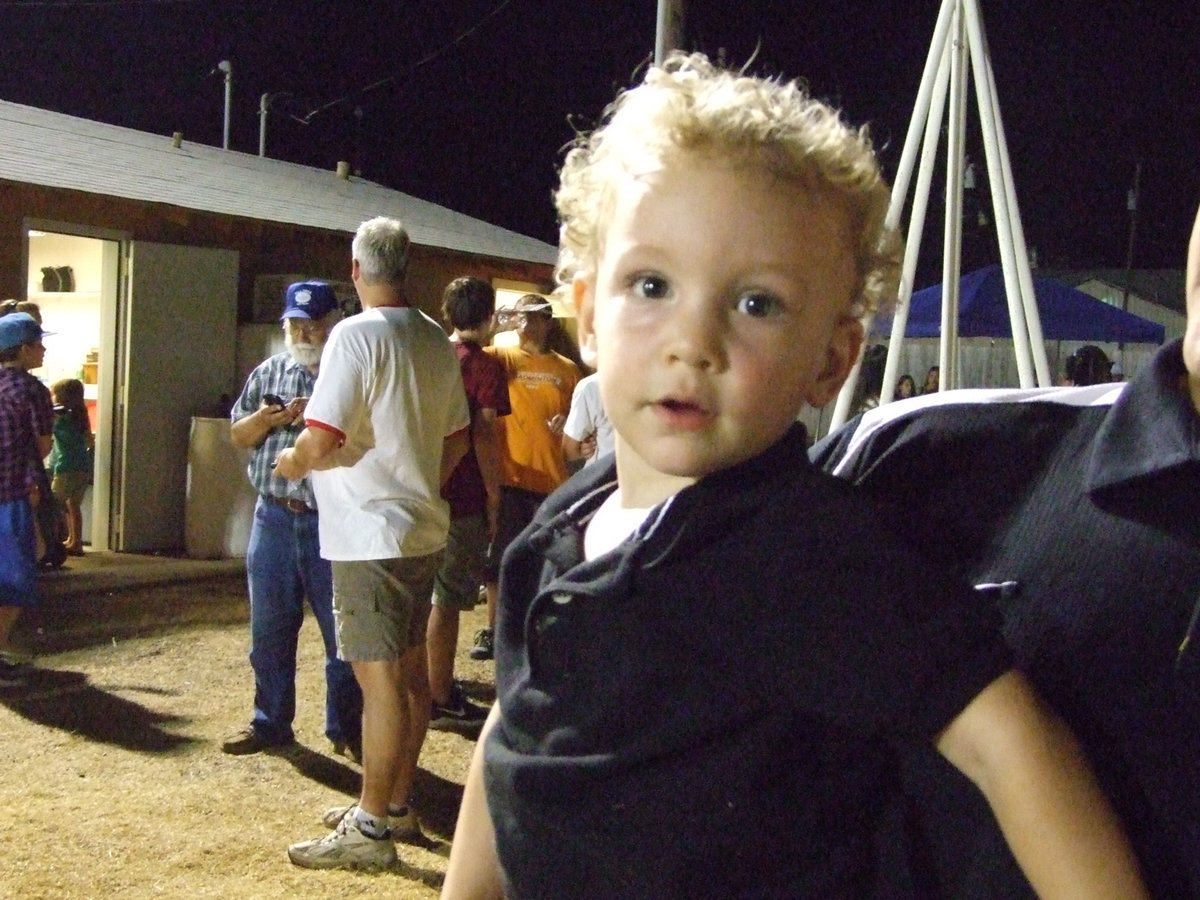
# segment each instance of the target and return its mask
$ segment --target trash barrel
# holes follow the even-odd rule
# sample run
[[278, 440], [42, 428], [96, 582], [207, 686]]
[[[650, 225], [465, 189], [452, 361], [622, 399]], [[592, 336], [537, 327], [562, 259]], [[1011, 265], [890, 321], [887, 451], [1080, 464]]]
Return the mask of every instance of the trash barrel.
[[187, 465], [185, 512], [185, 551], [190, 558], [209, 559], [245, 557], [257, 496], [245, 474], [250, 451], [235, 449], [230, 442], [230, 422], [228, 418], [193, 417], [191, 421]]

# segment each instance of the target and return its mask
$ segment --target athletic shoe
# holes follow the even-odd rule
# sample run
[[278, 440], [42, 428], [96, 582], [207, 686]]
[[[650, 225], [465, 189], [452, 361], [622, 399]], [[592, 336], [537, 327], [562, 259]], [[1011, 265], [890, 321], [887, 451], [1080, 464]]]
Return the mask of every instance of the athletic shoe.
[[34, 659], [33, 654], [25, 650], [10, 645], [0, 649], [0, 662], [14, 667], [24, 666], [32, 663]]
[[440, 704], [435, 701], [432, 705], [429, 727], [435, 730], [456, 731], [471, 727], [478, 728], [486, 718], [489, 710], [468, 700], [459, 684], [455, 681], [451, 688], [449, 698], [445, 704]]
[[222, 744], [222, 751], [227, 754], [234, 755], [248, 755], [274, 748], [289, 746], [294, 743], [294, 739], [283, 741], [270, 742], [263, 737], [252, 726], [248, 726], [225, 740]]
[[[422, 835], [414, 806], [410, 803], [407, 808], [407, 812], [402, 816], [388, 816], [388, 823], [389, 832], [393, 840], [408, 841], [421, 837]], [[357, 808], [357, 803], [346, 806], [341, 806], [328, 809], [322, 814], [321, 821], [326, 828], [336, 829], [342, 821], [353, 821], [353, 814]]]
[[9, 688], [16, 688], [25, 686], [26, 682], [26, 678], [25, 667], [11, 664], [0, 659], [0, 689]]
[[469, 651], [470, 658], [481, 661], [493, 659], [494, 652], [493, 639], [493, 630], [490, 628], [483, 628], [476, 632], [474, 640], [474, 645]]
[[361, 747], [351, 744], [343, 740], [336, 740], [331, 742], [333, 751], [335, 755], [342, 756], [356, 764], [361, 765], [362, 754], [361, 753]]
[[360, 830], [352, 816], [345, 816], [337, 823], [336, 828], [324, 837], [295, 844], [288, 848], [289, 859], [298, 866], [314, 869], [331, 869], [336, 868], [369, 871], [375, 871], [394, 867], [398, 859], [394, 844], [390, 834], [380, 838], [369, 837]]

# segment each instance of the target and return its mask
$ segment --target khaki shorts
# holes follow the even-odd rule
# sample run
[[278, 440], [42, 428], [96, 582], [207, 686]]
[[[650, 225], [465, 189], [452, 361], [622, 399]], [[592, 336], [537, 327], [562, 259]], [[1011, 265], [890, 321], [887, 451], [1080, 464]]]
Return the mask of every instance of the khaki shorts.
[[479, 588], [483, 582], [489, 540], [486, 518], [483, 514], [456, 518], [451, 520], [446, 551], [435, 580], [432, 603], [439, 608], [470, 611], [478, 604]]
[[410, 649], [424, 644], [431, 605], [430, 598], [434, 580], [442, 555], [440, 551], [426, 556], [364, 561], [332, 561], [333, 591], [333, 608], [339, 658], [348, 661], [374, 661], [398, 659]]
[[81, 471], [65, 471], [54, 475], [51, 486], [52, 493], [62, 502], [71, 501], [81, 505], [88, 486], [89, 473]]

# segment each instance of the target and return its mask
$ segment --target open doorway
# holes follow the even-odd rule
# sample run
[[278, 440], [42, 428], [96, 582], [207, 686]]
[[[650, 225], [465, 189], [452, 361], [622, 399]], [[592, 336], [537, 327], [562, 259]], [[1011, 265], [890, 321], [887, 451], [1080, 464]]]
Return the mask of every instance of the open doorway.
[[84, 543], [94, 549], [111, 549], [110, 514], [113, 404], [115, 375], [115, 345], [121, 251], [121, 239], [83, 235], [70, 227], [30, 223], [27, 227], [27, 298], [38, 305], [45, 330], [53, 333], [45, 341], [46, 353], [43, 367], [34, 373], [48, 386], [62, 379], [75, 378], [83, 382], [85, 399], [95, 440], [95, 469], [82, 505]]

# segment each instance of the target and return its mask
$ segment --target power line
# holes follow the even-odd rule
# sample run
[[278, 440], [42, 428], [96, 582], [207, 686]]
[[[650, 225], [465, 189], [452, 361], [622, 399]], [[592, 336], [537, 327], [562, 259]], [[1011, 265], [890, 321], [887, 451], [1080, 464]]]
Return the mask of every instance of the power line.
[[504, 0], [466, 30], [445, 44], [429, 53], [398, 74], [385, 77], [358, 90], [351, 92], [317, 107], [302, 117], [291, 117], [306, 124], [319, 114], [386, 86], [395, 83], [443, 55], [451, 49], [476, 33], [488, 22], [512, 4], [516, 0]]
[[58, 7], [63, 8], [80, 7], [158, 6], [183, 5], [201, 3], [205, 0], [0, 0], [0, 8], [35, 8]]

